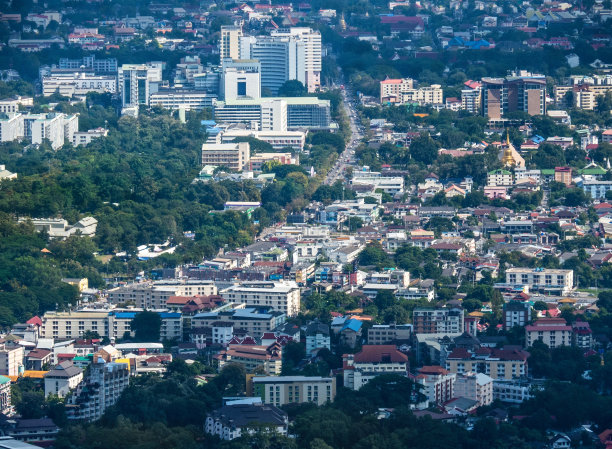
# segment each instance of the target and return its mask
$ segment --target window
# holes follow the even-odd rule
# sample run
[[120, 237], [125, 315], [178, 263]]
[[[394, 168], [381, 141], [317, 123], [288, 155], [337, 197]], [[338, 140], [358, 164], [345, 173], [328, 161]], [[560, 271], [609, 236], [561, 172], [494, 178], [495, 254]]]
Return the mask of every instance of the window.
[[240, 96], [246, 96], [246, 82], [244, 81], [239, 81], [237, 84], [237, 95]]

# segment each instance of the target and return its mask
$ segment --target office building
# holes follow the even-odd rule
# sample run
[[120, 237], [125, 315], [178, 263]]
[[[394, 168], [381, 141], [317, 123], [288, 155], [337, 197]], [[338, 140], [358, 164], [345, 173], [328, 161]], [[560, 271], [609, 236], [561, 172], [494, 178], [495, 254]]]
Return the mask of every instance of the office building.
[[76, 366], [75, 367], [71, 361], [63, 361], [49, 371], [44, 376], [44, 384], [45, 396], [54, 395], [62, 398], [68, 395], [70, 391], [76, 388], [83, 378], [83, 370]]
[[115, 76], [105, 75], [97, 75], [85, 72], [74, 72], [70, 73], [58, 74], [43, 77], [42, 82], [43, 96], [49, 96], [56, 93], [70, 98], [76, 95], [83, 96], [90, 92], [115, 94], [117, 90], [117, 80]]
[[536, 340], [540, 340], [551, 349], [561, 346], [570, 346], [572, 343], [572, 326], [568, 325], [564, 318], [552, 318], [542, 318], [536, 321], [531, 325], [525, 325], [526, 346], [531, 347]]
[[219, 49], [220, 59], [226, 58], [239, 59], [240, 57], [240, 39], [242, 36], [242, 28], [239, 26], [221, 26], [220, 34]]
[[552, 293], [556, 292], [561, 295], [568, 295], [573, 289], [573, 270], [536, 268], [537, 269], [514, 267], [506, 269], [506, 284], [511, 285], [527, 285], [532, 290], [538, 291], [540, 290]]
[[268, 311], [263, 308], [247, 307], [243, 305], [236, 305], [238, 307], [208, 312], [198, 313], [192, 317], [191, 324], [193, 329], [200, 328], [210, 328], [221, 322], [232, 324], [233, 328], [242, 330], [250, 335], [259, 336], [266, 332], [272, 331], [285, 322], [286, 318], [286, 314], [281, 312]]
[[[331, 121], [329, 100], [322, 100], [312, 97], [268, 97], [257, 99], [240, 99], [223, 102], [217, 101], [214, 109], [215, 117], [219, 122], [240, 124], [241, 123], [249, 126], [253, 129], [282, 131], [286, 130], [313, 129], [329, 129]], [[286, 110], [286, 118], [282, 115]]]
[[24, 116], [19, 113], [3, 113], [0, 117], [0, 142], [6, 142], [18, 140], [24, 137]]
[[4, 344], [0, 348], [0, 375], [7, 376], [18, 376], [23, 371], [24, 365], [23, 366], [25, 353], [23, 346], [15, 346]]
[[246, 61], [225, 59], [222, 63], [222, 77], [220, 87], [221, 92], [221, 97], [226, 100], [233, 100], [241, 98], [252, 98], [256, 99], [261, 97], [261, 79], [260, 66], [259, 62], [250, 60]]
[[124, 64], [118, 70], [118, 89], [121, 100], [122, 108], [136, 107], [140, 105], [149, 105], [149, 100], [150, 94], [157, 91], [158, 85], [162, 80], [162, 62], [152, 62], [145, 64]]
[[320, 32], [306, 27], [293, 27], [286, 29], [280, 29], [272, 31], [271, 36], [274, 38], [282, 38], [286, 37], [296, 41], [302, 44], [304, 49], [304, 79], [303, 84], [309, 92], [316, 92], [320, 87], [320, 78], [322, 67], [322, 53], [321, 36]]
[[387, 102], [392, 103], [399, 103], [401, 100], [401, 93], [402, 93], [414, 88], [414, 82], [411, 78], [396, 79], [392, 79], [388, 78], [380, 82], [380, 102], [383, 103]]
[[252, 137], [270, 144], [275, 151], [284, 150], [288, 148], [298, 151], [302, 151], [304, 148], [306, 133], [299, 131], [258, 131], [246, 129], [231, 129], [231, 128], [218, 135], [220, 135], [221, 143], [229, 143], [233, 141], [237, 138]]
[[310, 402], [319, 405], [323, 405], [334, 400], [336, 393], [336, 379], [332, 377], [279, 376], [256, 376], [251, 378], [253, 396], [260, 396], [264, 404], [270, 404], [279, 407], [289, 404]]
[[438, 309], [432, 308], [416, 308], [413, 312], [413, 332], [416, 334], [460, 334], [464, 332], [464, 313], [463, 309], [457, 308], [442, 308]]
[[149, 104], [151, 107], [156, 106], [171, 110], [177, 110], [181, 109], [188, 110], [200, 110], [214, 107], [214, 103], [217, 98], [217, 94], [211, 94], [204, 90], [179, 89], [175, 88], [159, 88], [156, 92], [152, 92], [149, 96]]
[[531, 115], [544, 115], [546, 111], [546, 78], [542, 75], [535, 75], [521, 72], [517, 75], [512, 75], [505, 78], [483, 78], [482, 83], [483, 115], [489, 117], [489, 119], [500, 119], [507, 113], [519, 111], [525, 112]]
[[528, 303], [515, 300], [511, 300], [503, 305], [502, 319], [504, 330], [510, 330], [512, 327], [517, 326], [523, 327], [531, 320], [531, 307]]
[[250, 146], [248, 142], [238, 142], [240, 143], [217, 144], [202, 144], [202, 165], [222, 166], [235, 171], [242, 171], [247, 168], [250, 158]]
[[224, 440], [229, 441], [254, 432], [263, 428], [272, 433], [276, 433], [282, 435], [287, 435], [288, 431], [288, 417], [286, 413], [274, 406], [252, 403], [254, 404], [229, 404], [218, 409], [207, 415], [205, 426], [205, 432], [211, 435], [215, 435]]
[[376, 376], [383, 374], [394, 374], [406, 376], [408, 371], [408, 356], [397, 350], [394, 345], [364, 345], [361, 351], [355, 354], [343, 354], [343, 366], [344, 386], [354, 390], [358, 390], [364, 385]]
[[61, 58], [58, 65], [59, 69], [70, 69], [74, 70], [85, 69], [91, 69], [96, 73], [117, 73], [118, 67], [117, 58], [97, 59], [94, 54], [89, 56], [86, 56], [81, 59], [75, 59]]
[[129, 364], [125, 363], [105, 362], [101, 359], [97, 359], [91, 364], [86, 371], [83, 380], [78, 386], [74, 394], [70, 395], [66, 402], [66, 414], [68, 419], [89, 422], [97, 420], [101, 418], [107, 408], [113, 405], [117, 402], [123, 391], [128, 386], [130, 371]]
[[282, 282], [245, 282], [221, 291], [220, 294], [226, 301], [243, 303], [249, 306], [267, 307], [271, 310], [284, 313], [287, 317], [298, 316], [300, 309], [300, 290], [296, 283], [292, 281], [286, 281]]

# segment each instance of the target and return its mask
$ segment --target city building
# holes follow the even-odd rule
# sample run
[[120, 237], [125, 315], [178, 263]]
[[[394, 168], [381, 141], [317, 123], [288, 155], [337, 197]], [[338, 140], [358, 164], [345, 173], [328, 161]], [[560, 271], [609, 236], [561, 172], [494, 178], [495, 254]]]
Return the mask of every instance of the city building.
[[46, 138], [54, 150], [57, 150], [63, 146], [65, 142], [72, 142], [74, 133], [78, 131], [78, 115], [66, 115], [62, 113], [50, 113], [46, 114], [28, 114], [23, 117], [24, 124], [23, 129], [23, 136], [34, 144], [41, 144]]
[[33, 106], [33, 98], [31, 97], [13, 96], [13, 97], [0, 100], [0, 113], [5, 114], [16, 113], [20, 111], [20, 107], [29, 107]]
[[252, 98], [256, 99], [261, 97], [261, 82], [259, 70], [240, 70], [234, 67], [227, 67], [223, 67], [221, 87], [221, 97], [225, 100], [233, 100], [243, 98]]
[[121, 100], [122, 108], [138, 107], [140, 105], [149, 105], [150, 94], [157, 91], [158, 85], [162, 80], [162, 62], [153, 62], [145, 64], [124, 64], [118, 70], [118, 89]]
[[199, 296], [210, 296], [217, 295], [218, 290], [213, 281], [187, 280], [166, 280], [161, 281], [129, 284], [125, 286], [116, 287], [106, 291], [108, 301], [112, 304], [131, 304], [138, 308], [145, 309], [162, 309], [166, 308], [168, 299], [173, 296], [184, 296], [188, 297]]
[[405, 341], [410, 339], [412, 334], [412, 324], [391, 324], [389, 325], [374, 325], [368, 329], [367, 339], [368, 345], [383, 345], [395, 343], [401, 341]]
[[573, 338], [572, 343], [576, 346], [583, 349], [592, 349], [593, 342], [592, 333], [589, 323], [585, 321], [577, 320], [572, 325], [572, 334]]
[[451, 373], [440, 366], [423, 366], [419, 371], [415, 378], [415, 382], [423, 386], [422, 393], [427, 397], [428, 406], [441, 405], [455, 397], [454, 390], [454, 386], [456, 379], [456, 374]]
[[530, 268], [513, 267], [506, 270], [506, 285], [525, 285], [529, 286], [530, 290], [536, 291], [541, 290], [552, 293], [555, 292], [561, 295], [567, 295], [574, 289], [573, 280], [573, 270], [560, 269]]
[[200, 110], [208, 108], [212, 108], [218, 96], [203, 90], [198, 90], [171, 88], [161, 88], [154, 92], [150, 93], [149, 98], [149, 105], [153, 107], [156, 106], [171, 110], [177, 110], [181, 109], [188, 110]]
[[306, 354], [310, 355], [318, 349], [324, 348], [329, 350], [331, 347], [330, 334], [330, 330], [328, 325], [321, 323], [317, 320], [315, 320], [306, 327], [305, 336], [306, 334]]
[[108, 134], [108, 129], [102, 128], [98, 128], [94, 129], [91, 129], [87, 131], [81, 132], [74, 132], [73, 137], [72, 143], [75, 147], [80, 145], [87, 146], [93, 140], [102, 137], [106, 137]]
[[413, 312], [413, 332], [416, 334], [461, 334], [464, 330], [464, 313], [463, 309], [457, 308], [442, 308], [438, 309], [432, 308], [416, 308]]
[[242, 36], [242, 27], [229, 25], [227, 26], [221, 26], [219, 46], [219, 52], [221, 60], [224, 58], [240, 59], [240, 39]]
[[16, 112], [9, 113], [3, 113], [0, 116], [0, 142], [9, 142], [24, 138], [25, 134], [24, 127], [24, 115]]
[[493, 379], [485, 374], [481, 373], [470, 373], [472, 372], [461, 375], [457, 375], [454, 386], [454, 393], [455, 397], [463, 397], [477, 401], [480, 406], [490, 405], [493, 401]]
[[70, 225], [65, 219], [47, 218], [49, 219], [39, 218], [26, 218], [22, 217], [17, 221], [22, 222], [31, 222], [37, 232], [46, 232], [49, 238], [53, 239], [57, 238], [64, 239], [72, 235], [77, 235], [94, 237], [97, 226], [97, 220], [92, 217], [85, 217], [73, 225]]
[[262, 335], [263, 333], [272, 331], [285, 322], [286, 316], [283, 312], [263, 311], [253, 307], [245, 307], [243, 304], [241, 307], [201, 313], [194, 315], [191, 320], [192, 328], [209, 328], [218, 322], [227, 322], [232, 324], [234, 328], [243, 329], [248, 335]]
[[[0, 376], [0, 413], [6, 416], [13, 414], [13, 409], [11, 397], [11, 378], [4, 376]], [[335, 389], [334, 392], [335, 395]]]
[[542, 75], [535, 75], [522, 72], [503, 78], [484, 78], [481, 80], [482, 88], [482, 97], [483, 103], [482, 114], [492, 119], [499, 119], [508, 113], [518, 111], [526, 112], [530, 115], [544, 115], [546, 104], [546, 78]]
[[220, 132], [221, 143], [230, 143], [237, 138], [252, 137], [270, 144], [275, 151], [290, 149], [298, 151], [303, 151], [305, 142], [306, 133], [299, 131], [259, 131], [244, 129], [230, 129], [221, 133]]
[[17, 376], [24, 370], [24, 358], [25, 354], [23, 346], [14, 346], [7, 344], [3, 344], [0, 348], [0, 375], [7, 376]]
[[336, 377], [280, 376], [256, 376], [251, 378], [253, 396], [259, 396], [265, 404], [271, 404], [278, 407], [294, 403], [301, 403], [310, 402], [319, 405], [323, 405], [334, 400], [336, 393]]
[[606, 192], [611, 191], [612, 189], [612, 181], [594, 180], [588, 181], [582, 181], [582, 188], [586, 194], [590, 196], [593, 199], [597, 199], [601, 200], [606, 198]]
[[562, 318], [556, 318], [549, 317], [545, 318], [542, 318], [536, 321], [531, 325], [525, 326], [526, 342], [526, 347], [531, 347], [536, 340], [540, 340], [550, 348], [552, 349], [561, 346], [570, 346], [572, 343], [572, 326], [567, 325], [567, 322]]
[[268, 375], [280, 376], [282, 369], [282, 349], [279, 343], [275, 342], [268, 346], [247, 344], [229, 344], [226, 350], [221, 351], [213, 357], [218, 363], [219, 369], [229, 363], [236, 363], [244, 366], [247, 373], [252, 373], [262, 371]]
[[288, 430], [288, 417], [285, 412], [272, 405], [254, 404], [229, 404], [218, 409], [207, 415], [204, 429], [208, 434], [217, 436], [223, 440], [229, 441], [255, 432], [263, 428], [265, 428], [272, 432], [287, 436]]
[[44, 96], [49, 96], [57, 93], [70, 98], [74, 96], [83, 96], [90, 92], [115, 94], [117, 90], [117, 77], [108, 75], [96, 75], [91, 73], [74, 71], [76, 72], [71, 72], [51, 75], [42, 77], [42, 90]]
[[406, 376], [408, 372], [408, 356], [401, 352], [393, 345], [363, 345], [361, 351], [355, 354], [343, 354], [343, 364], [344, 386], [354, 390], [358, 390], [364, 385], [376, 376], [383, 374], [397, 374], [402, 376]]
[[499, 169], [487, 173], [487, 185], [495, 187], [498, 186], [504, 186], [508, 187], [514, 184], [513, 180], [513, 176], [511, 172], [507, 170]]
[[250, 158], [250, 146], [248, 142], [241, 142], [237, 143], [215, 144], [202, 144], [202, 165], [222, 166], [235, 171], [242, 171], [247, 168]]
[[45, 396], [54, 395], [63, 398], [71, 391], [76, 388], [83, 379], [83, 370], [69, 361], [63, 361], [44, 374], [44, 382]]
[[127, 363], [104, 362], [101, 358], [91, 364], [85, 372], [83, 380], [77, 387], [74, 393], [67, 398], [66, 405], [66, 414], [68, 419], [90, 422], [100, 419], [107, 408], [115, 404], [123, 391], [129, 384], [130, 369]]
[[76, 59], [60, 58], [58, 66], [59, 69], [68, 69], [72, 70], [83, 69], [93, 69], [94, 73], [117, 73], [118, 67], [117, 58], [96, 59], [95, 55], [89, 55], [84, 57], [81, 59]]
[[504, 330], [510, 330], [513, 326], [518, 326], [522, 327], [529, 323], [531, 319], [531, 307], [529, 303], [516, 300], [512, 300], [505, 303], [503, 307], [502, 319]]
[[233, 302], [239, 302], [249, 306], [266, 307], [270, 310], [284, 313], [288, 317], [297, 316], [300, 310], [300, 289], [294, 281], [285, 281], [283, 282], [244, 282], [221, 291], [220, 294], [226, 301]]
[[527, 360], [529, 356], [529, 352], [513, 348], [504, 348], [500, 349], [494, 348], [481, 347], [474, 351], [463, 348], [455, 348], [445, 359], [446, 369], [455, 374], [465, 374], [469, 372], [482, 373], [487, 375], [494, 379], [515, 379], [527, 376], [528, 372]]
[[411, 78], [396, 79], [392, 79], [388, 78], [380, 82], [380, 102], [383, 103], [387, 102], [392, 103], [399, 103], [401, 100], [401, 93], [405, 92], [414, 88], [414, 82]]

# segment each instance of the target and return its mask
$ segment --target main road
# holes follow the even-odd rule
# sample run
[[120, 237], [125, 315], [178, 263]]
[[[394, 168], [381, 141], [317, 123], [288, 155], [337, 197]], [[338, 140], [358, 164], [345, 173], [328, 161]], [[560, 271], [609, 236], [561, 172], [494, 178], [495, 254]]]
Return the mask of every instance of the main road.
[[333, 167], [329, 170], [323, 183], [327, 185], [333, 185], [338, 179], [342, 179], [347, 166], [354, 162], [355, 153], [355, 149], [362, 137], [362, 135], [356, 122], [357, 115], [353, 100], [350, 96], [350, 91], [347, 89], [342, 89], [343, 104], [345, 111], [348, 115], [350, 124], [351, 136], [349, 141], [346, 146], [345, 150], [340, 154]]

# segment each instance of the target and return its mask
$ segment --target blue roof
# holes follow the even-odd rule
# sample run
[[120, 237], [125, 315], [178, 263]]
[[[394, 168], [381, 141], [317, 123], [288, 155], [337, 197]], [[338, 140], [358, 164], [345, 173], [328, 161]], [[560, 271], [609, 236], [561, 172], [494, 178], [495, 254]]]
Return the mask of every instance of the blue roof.
[[215, 126], [216, 124], [217, 123], [213, 120], [201, 120], [201, 125], [204, 126]]
[[363, 323], [359, 320], [354, 319], [350, 319], [345, 322], [343, 327], [342, 327], [341, 331], [344, 331], [345, 329], [349, 329], [355, 332], [358, 332], [361, 328]]
[[118, 318], [128, 318], [132, 319], [135, 317], [136, 313], [137, 312], [118, 312], [114, 315]]

